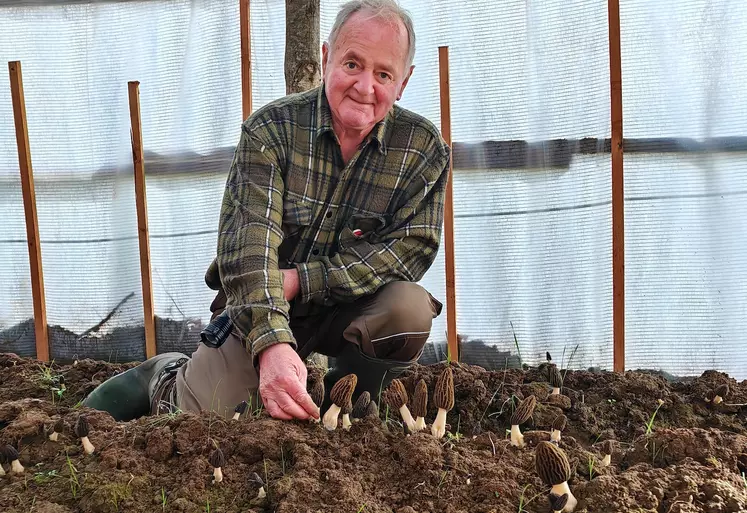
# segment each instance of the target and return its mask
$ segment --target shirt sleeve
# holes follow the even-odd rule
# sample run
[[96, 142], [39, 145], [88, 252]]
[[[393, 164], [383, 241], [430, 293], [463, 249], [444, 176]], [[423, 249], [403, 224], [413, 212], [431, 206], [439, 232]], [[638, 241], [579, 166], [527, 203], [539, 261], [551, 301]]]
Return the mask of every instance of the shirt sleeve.
[[340, 248], [337, 254], [327, 257], [322, 257], [310, 262], [296, 264], [299, 273], [302, 302], [312, 302], [322, 304], [350, 302], [374, 292], [384, 284], [394, 281], [419, 281], [435, 260], [439, 248], [443, 218], [443, 205], [448, 177], [450, 153], [448, 148], [440, 139], [433, 141], [429, 148], [423, 152], [428, 158], [421, 159], [414, 170], [406, 175], [413, 177], [404, 189], [404, 201], [394, 214], [389, 226], [365, 239], [357, 240]]
[[264, 144], [261, 131], [253, 132], [244, 124], [229, 172], [223, 198], [220, 216], [216, 263], [227, 298], [227, 312], [235, 327], [245, 340], [247, 349], [253, 354], [255, 365], [260, 351], [278, 343], [289, 343], [296, 347], [296, 343], [289, 326], [289, 303], [284, 299], [282, 274], [279, 269], [277, 251], [283, 237], [282, 228], [284, 182], [278, 152]]

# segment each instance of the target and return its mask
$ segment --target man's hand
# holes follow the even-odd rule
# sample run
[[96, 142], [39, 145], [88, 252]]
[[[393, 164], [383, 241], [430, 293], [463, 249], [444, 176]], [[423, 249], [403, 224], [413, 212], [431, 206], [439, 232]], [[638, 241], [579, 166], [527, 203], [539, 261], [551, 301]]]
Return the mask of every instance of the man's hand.
[[281, 343], [269, 347], [259, 354], [260, 369], [259, 374], [259, 391], [265, 406], [272, 417], [285, 420], [319, 418], [319, 410], [306, 390], [307, 369], [298, 355], [291, 346], [285, 343]]
[[292, 301], [300, 291], [300, 281], [297, 269], [293, 268], [294, 269], [282, 269], [283, 277], [283, 290], [286, 301]]

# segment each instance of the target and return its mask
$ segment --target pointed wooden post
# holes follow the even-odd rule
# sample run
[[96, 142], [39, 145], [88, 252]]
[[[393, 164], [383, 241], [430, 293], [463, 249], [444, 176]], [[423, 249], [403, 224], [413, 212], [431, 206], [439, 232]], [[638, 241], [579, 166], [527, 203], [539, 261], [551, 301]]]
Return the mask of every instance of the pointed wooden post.
[[[454, 227], [453, 198], [453, 157], [449, 164], [449, 177], [446, 189], [444, 211], [444, 232], [446, 283], [447, 329], [448, 353], [450, 361], [459, 361], [456, 310]], [[449, 64], [448, 46], [439, 46], [439, 55], [440, 97], [441, 133], [447, 145], [452, 146], [451, 135]]]
[[128, 85], [134, 171], [135, 189], [140, 257], [146, 348], [146, 359], [155, 356], [157, 352], [152, 287], [147, 210], [146, 185], [144, 170], [144, 154], [142, 140], [141, 120], [139, 90], [139, 81], [130, 81]]
[[613, 368], [615, 372], [625, 372], [625, 304], [624, 213], [623, 137], [622, 79], [619, 0], [608, 0], [611, 106], [611, 190], [612, 201], [613, 287]]
[[242, 121], [247, 119], [252, 111], [252, 81], [251, 58], [251, 39], [250, 16], [250, 0], [240, 0], [240, 38], [241, 44], [240, 48], [241, 58], [242, 101]]
[[21, 63], [17, 61], [8, 62], [9, 69], [12, 101], [20, 170], [22, 190], [30, 265], [35, 332], [36, 359], [47, 362], [50, 357], [43, 274], [34, 182], [31, 158], [23, 87]]

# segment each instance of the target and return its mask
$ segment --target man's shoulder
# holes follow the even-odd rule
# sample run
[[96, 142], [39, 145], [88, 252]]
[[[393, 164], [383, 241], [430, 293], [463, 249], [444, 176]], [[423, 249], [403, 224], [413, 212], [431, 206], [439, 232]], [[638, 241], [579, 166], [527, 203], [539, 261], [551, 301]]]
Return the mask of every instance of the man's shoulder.
[[281, 125], [288, 124], [295, 125], [310, 121], [313, 108], [316, 104], [318, 96], [319, 86], [309, 90], [297, 93], [292, 93], [269, 102], [258, 108], [244, 121], [243, 126], [246, 130], [253, 131], [259, 128], [270, 125]]
[[420, 114], [396, 104], [393, 109], [393, 119], [394, 123], [393, 132], [394, 139], [398, 139], [405, 137], [412, 140], [417, 146], [425, 148], [435, 148], [444, 156], [448, 155], [449, 148], [442, 136], [440, 131], [431, 120]]

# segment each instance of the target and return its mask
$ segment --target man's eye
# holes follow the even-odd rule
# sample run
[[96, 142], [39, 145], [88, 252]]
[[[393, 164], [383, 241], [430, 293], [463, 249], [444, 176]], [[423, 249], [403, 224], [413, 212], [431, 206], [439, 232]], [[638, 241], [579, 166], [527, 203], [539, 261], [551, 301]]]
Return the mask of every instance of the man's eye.
[[354, 62], [347, 62], [346, 65], [348, 69], [355, 69], [356, 65]]
[[380, 74], [380, 78], [383, 80], [388, 80], [391, 78], [389, 74], [384, 72], [381, 72]]

